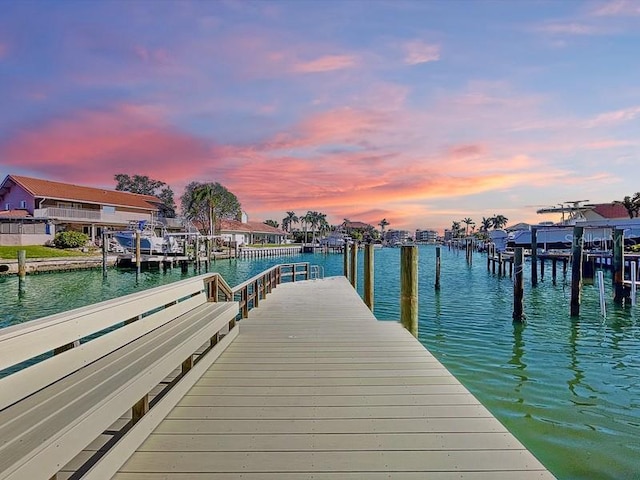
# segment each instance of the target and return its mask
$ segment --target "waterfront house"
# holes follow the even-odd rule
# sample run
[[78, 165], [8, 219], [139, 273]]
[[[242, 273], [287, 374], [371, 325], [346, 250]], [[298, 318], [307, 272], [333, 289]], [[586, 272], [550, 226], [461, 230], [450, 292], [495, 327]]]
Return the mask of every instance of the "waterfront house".
[[265, 244], [285, 244], [286, 232], [274, 227], [261, 222], [249, 221], [242, 221], [230, 219], [222, 219], [220, 222], [219, 234], [225, 242], [234, 242], [238, 245], [254, 244], [258, 243]]
[[[0, 185], [0, 245], [33, 245], [44, 244], [53, 239], [57, 231], [70, 230], [84, 232], [93, 241], [100, 237], [103, 230], [118, 230], [126, 228], [130, 222], [145, 220], [149, 222], [156, 221], [161, 200], [154, 196], [97, 188], [14, 175], [8, 175]], [[176, 219], [165, 219], [169, 221]]]

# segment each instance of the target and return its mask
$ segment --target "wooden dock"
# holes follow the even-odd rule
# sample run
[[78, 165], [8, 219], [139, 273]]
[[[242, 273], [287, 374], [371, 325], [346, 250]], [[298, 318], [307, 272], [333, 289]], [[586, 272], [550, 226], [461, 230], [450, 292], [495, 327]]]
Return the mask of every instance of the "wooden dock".
[[474, 478], [479, 479], [531, 479], [554, 478], [431, 354], [398, 323], [377, 321], [344, 277], [281, 284], [240, 322], [238, 336], [114, 476], [117, 480], [185, 479], [379, 479], [383, 478], [416, 479]]

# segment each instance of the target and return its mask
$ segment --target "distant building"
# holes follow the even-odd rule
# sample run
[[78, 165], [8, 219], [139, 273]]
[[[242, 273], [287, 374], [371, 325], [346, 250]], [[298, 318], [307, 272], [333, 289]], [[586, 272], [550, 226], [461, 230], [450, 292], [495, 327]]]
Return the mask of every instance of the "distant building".
[[433, 230], [423, 230], [417, 229], [415, 233], [415, 241], [418, 243], [436, 243], [438, 235], [437, 231]]
[[[261, 222], [256, 222], [248, 221], [242, 222], [237, 220], [223, 219], [220, 221], [219, 234], [225, 242], [234, 242], [238, 245], [242, 245], [259, 243], [266, 244], [283, 244], [287, 235], [284, 231]], [[245, 213], [243, 219], [247, 218]]]
[[449, 241], [453, 240], [454, 236], [454, 234], [453, 230], [447, 229], [445, 229], [444, 232], [444, 241]]
[[389, 244], [393, 245], [394, 244], [402, 244], [407, 242], [409, 238], [409, 232], [405, 230], [400, 230], [390, 229], [385, 234], [385, 241]]

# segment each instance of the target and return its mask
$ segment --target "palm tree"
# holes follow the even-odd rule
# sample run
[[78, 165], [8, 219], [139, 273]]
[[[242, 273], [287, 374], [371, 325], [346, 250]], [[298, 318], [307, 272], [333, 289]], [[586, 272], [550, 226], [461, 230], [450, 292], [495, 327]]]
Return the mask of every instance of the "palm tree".
[[301, 219], [304, 229], [305, 234], [304, 232], [305, 243], [307, 243], [308, 239], [307, 234], [307, 230], [308, 226], [309, 226], [313, 227], [314, 221], [314, 217], [313, 212], [309, 211], [307, 211], [307, 212]]
[[217, 195], [214, 184], [208, 183], [197, 186], [193, 193], [189, 210], [193, 209], [197, 205], [205, 203], [208, 208], [209, 235], [214, 236], [215, 232], [215, 210]]
[[640, 212], [640, 192], [636, 192], [633, 197], [627, 196], [626, 195], [622, 201], [614, 201], [613, 204], [618, 204], [624, 206], [630, 218], [638, 217]]
[[263, 222], [267, 225], [271, 226], [275, 228], [278, 228], [279, 226], [278, 222], [275, 220], [270, 219]]
[[299, 219], [293, 211], [288, 211], [287, 213], [287, 217], [283, 218], [282, 223], [283, 230], [288, 231], [286, 232], [291, 233], [291, 225], [295, 223], [299, 223]]
[[384, 241], [384, 239], [385, 227], [389, 225], [390, 223], [385, 219], [387, 218], [383, 218], [378, 224], [381, 228], [381, 236]]
[[473, 224], [474, 226], [475, 224], [471, 218], [468, 217], [464, 219], [461, 222], [466, 224], [465, 232], [465, 236], [469, 235], [468, 234], [469, 225]]
[[509, 219], [502, 215], [495, 215], [490, 219], [492, 220], [492, 224], [494, 229], [500, 229], [506, 226], [508, 220]]
[[460, 222], [455, 221], [453, 222], [452, 223], [452, 228], [451, 226], [453, 237], [455, 238], [459, 237], [461, 226]]
[[480, 231], [485, 232], [487, 232], [491, 227], [493, 223], [493, 222], [492, 218], [489, 218], [483, 217], [481, 223]]

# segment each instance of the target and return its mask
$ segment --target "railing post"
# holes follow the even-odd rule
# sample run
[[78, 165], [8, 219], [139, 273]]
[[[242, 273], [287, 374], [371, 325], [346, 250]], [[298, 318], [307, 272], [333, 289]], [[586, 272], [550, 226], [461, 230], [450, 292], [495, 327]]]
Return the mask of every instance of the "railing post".
[[374, 309], [374, 249], [371, 243], [365, 245], [364, 266], [364, 302], [372, 312]]
[[140, 230], [136, 230], [135, 239], [135, 251], [136, 267], [136, 271], [139, 276], [141, 269], [141, 234]]
[[401, 246], [401, 306], [401, 322], [404, 327], [417, 338], [418, 336], [418, 250], [416, 246]]
[[310, 263], [308, 262], [306, 263], [305, 264], [305, 268], [306, 270], [305, 279], [308, 280], [310, 279]]
[[107, 233], [103, 230], [101, 235], [102, 239], [102, 269], [103, 277], [106, 278], [107, 276], [107, 258], [108, 240]]

